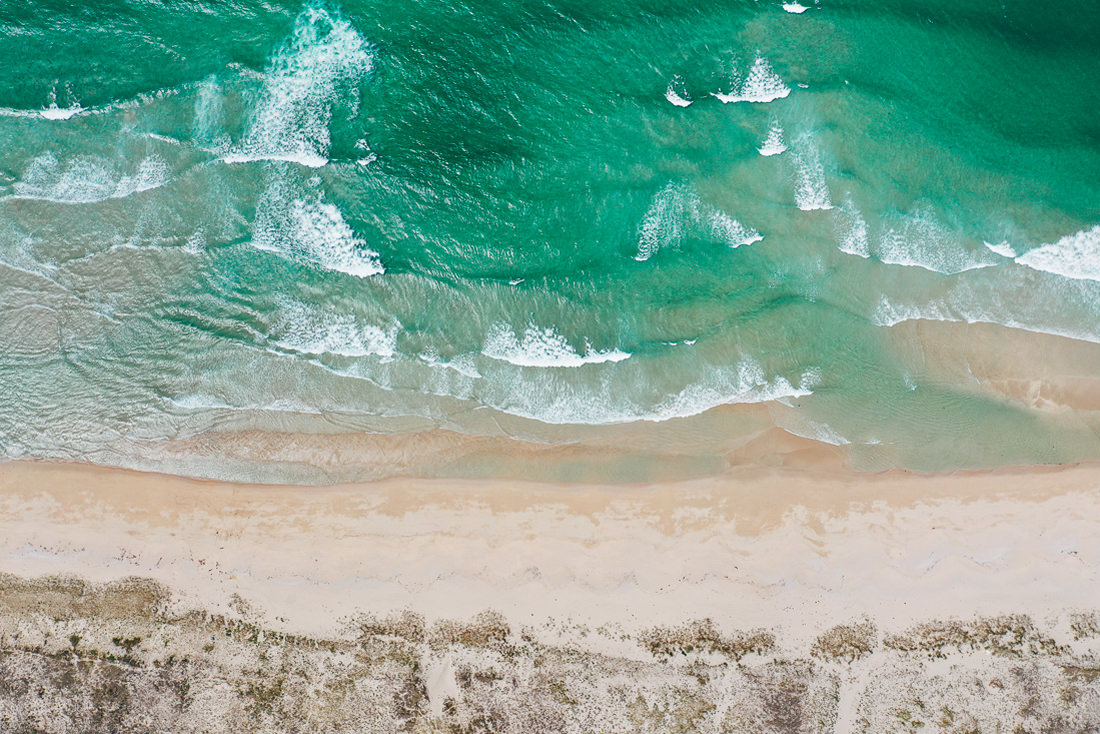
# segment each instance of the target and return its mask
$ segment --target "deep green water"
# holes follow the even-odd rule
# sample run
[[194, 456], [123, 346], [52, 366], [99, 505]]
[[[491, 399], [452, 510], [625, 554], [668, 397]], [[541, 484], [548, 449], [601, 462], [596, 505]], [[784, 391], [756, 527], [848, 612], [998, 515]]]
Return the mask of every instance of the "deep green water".
[[787, 430], [849, 447], [857, 466], [932, 470], [1100, 459], [1095, 414], [1043, 411], [917, 370], [899, 356], [889, 326], [910, 319], [993, 323], [1100, 343], [1100, 6], [1083, 2], [1057, 11], [1039, 2], [821, 2], [798, 13], [778, 2], [598, 2], [410, 0], [320, 2], [0, 2], [0, 347], [0, 456], [73, 459], [241, 478], [279, 478], [278, 470], [199, 449], [196, 461], [157, 462], [156, 445], [218, 431], [419, 431], [432, 428], [560, 442], [604, 426], [692, 417], [720, 405], [777, 401]]

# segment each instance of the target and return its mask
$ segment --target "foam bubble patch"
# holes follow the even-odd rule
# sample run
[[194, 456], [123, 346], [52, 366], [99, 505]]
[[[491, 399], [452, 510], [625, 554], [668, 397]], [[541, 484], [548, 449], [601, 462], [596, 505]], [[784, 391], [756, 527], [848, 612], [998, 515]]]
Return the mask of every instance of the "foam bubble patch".
[[795, 202], [798, 208], [804, 211], [825, 210], [832, 209], [833, 206], [825, 177], [824, 168], [817, 150], [811, 143], [805, 141], [800, 144], [795, 152], [794, 158], [796, 170]]
[[839, 249], [843, 252], [865, 258], [870, 258], [870, 242], [867, 222], [849, 198], [838, 211]]
[[954, 274], [997, 265], [997, 259], [988, 251], [967, 248], [956, 234], [937, 220], [928, 208], [918, 208], [899, 224], [886, 230], [875, 246], [873, 254], [884, 263], [916, 267], [943, 274]]

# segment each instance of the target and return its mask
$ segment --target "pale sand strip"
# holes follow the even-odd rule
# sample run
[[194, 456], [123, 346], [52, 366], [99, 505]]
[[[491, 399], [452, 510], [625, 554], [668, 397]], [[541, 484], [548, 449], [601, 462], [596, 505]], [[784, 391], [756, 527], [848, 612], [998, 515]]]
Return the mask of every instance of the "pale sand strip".
[[313, 635], [334, 635], [350, 615], [410, 609], [429, 618], [468, 618], [491, 607], [519, 626], [566, 620], [633, 630], [709, 617], [725, 628], [772, 628], [784, 644], [802, 646], [833, 625], [869, 616], [886, 632], [932, 618], [1004, 613], [1051, 614], [1100, 606], [1100, 466], [926, 477], [897, 473], [867, 476], [774, 469], [743, 469], [715, 479], [645, 487], [539, 485], [499, 481], [399, 481], [321, 488], [233, 485], [85, 466], [13, 462], [0, 465], [0, 571], [23, 576], [70, 573], [97, 582], [138, 575], [165, 583], [182, 606], [227, 612], [233, 594], [243, 597], [269, 627]]

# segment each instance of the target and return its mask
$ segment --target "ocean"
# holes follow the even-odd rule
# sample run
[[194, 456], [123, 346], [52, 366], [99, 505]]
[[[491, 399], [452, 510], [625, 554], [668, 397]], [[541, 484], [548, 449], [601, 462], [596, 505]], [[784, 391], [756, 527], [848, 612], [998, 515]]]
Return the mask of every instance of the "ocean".
[[635, 482], [716, 474], [749, 455], [774, 464], [783, 454], [753, 447], [777, 433], [839, 452], [853, 469], [933, 472], [1100, 460], [1100, 224], [1100, 6], [1078, 4], [1061, 11], [1030, 1], [737, 2], [388, 0], [331, 2], [113, 0], [93, 3], [0, 0], [0, 358], [0, 457], [86, 462], [225, 479], [319, 483], [411, 475]]

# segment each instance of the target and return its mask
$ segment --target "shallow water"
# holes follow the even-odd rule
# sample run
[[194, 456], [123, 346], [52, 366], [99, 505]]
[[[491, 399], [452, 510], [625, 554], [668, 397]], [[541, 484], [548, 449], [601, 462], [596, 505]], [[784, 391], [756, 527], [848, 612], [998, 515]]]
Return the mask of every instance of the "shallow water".
[[[633, 480], [719, 471], [730, 448], [776, 422], [787, 432], [843, 447], [855, 468], [937, 470], [1100, 459], [1095, 411], [1046, 408], [984, 388], [981, 380], [899, 350], [895, 326], [913, 321], [984, 322], [1100, 344], [1100, 44], [1100, 10], [1083, 5], [1061, 14], [1023, 2], [821, 2], [803, 9], [777, 2], [435, 2], [70, 4], [0, 1], [0, 54], [10, 61], [0, 89], [0, 453], [9, 457], [61, 458], [244, 479], [319, 481], [374, 476], [364, 465], [340, 474], [310, 472], [316, 455], [280, 464], [261, 449], [230, 452], [225, 435], [448, 432], [472, 438], [420, 472], [486, 474], [500, 466], [468, 447], [509, 436], [537, 446], [618, 445], [606, 475]], [[678, 444], [666, 461], [647, 460], [641, 435]], [[736, 418], [707, 416], [722, 405], [755, 405]], [[1074, 380], [1096, 378], [1100, 362], [1077, 363]], [[569, 466], [553, 476], [590, 476]]]

